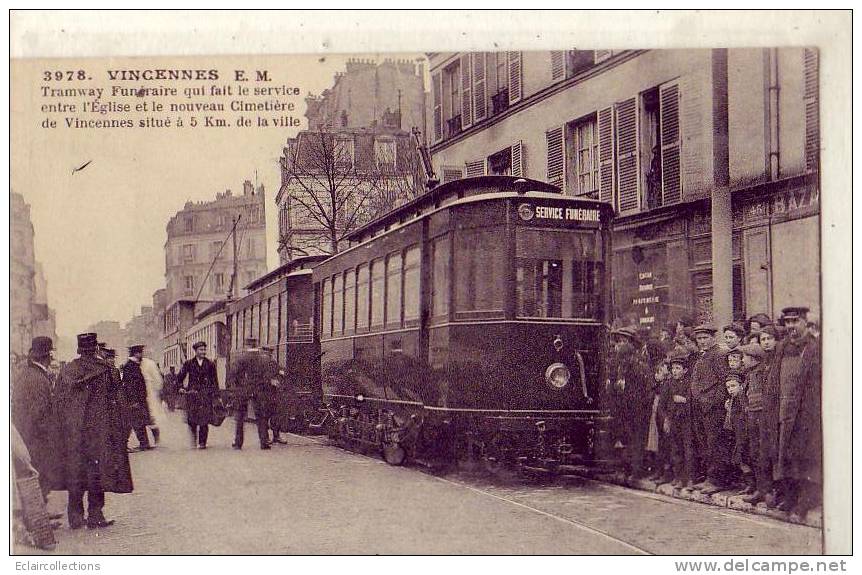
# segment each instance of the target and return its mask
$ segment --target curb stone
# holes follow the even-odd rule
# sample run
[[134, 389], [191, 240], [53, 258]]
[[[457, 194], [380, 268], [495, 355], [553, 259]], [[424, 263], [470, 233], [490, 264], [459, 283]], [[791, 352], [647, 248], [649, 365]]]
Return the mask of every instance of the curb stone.
[[697, 491], [683, 490], [674, 487], [668, 483], [660, 484], [650, 480], [642, 479], [631, 482], [627, 482], [614, 473], [600, 472], [586, 468], [581, 468], [573, 473], [597, 481], [655, 493], [676, 498], [745, 512], [795, 524], [799, 524], [822, 529], [822, 511], [820, 507], [813, 509], [803, 518], [793, 514], [774, 509], [768, 509], [762, 502], [755, 506], [743, 501], [741, 496], [726, 492], [721, 492], [711, 495], [706, 495]]

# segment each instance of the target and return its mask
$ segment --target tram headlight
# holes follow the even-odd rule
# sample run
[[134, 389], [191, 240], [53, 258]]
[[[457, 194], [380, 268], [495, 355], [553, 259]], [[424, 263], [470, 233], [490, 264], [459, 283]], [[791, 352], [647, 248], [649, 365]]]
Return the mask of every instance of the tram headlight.
[[571, 372], [565, 364], [561, 363], [554, 363], [547, 367], [545, 374], [546, 382], [552, 389], [561, 390], [571, 381]]

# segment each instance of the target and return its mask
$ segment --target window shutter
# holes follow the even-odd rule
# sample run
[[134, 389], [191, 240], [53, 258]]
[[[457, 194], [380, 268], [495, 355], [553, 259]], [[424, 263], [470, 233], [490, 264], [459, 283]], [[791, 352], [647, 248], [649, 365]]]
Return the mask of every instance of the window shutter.
[[804, 53], [804, 96], [805, 118], [805, 158], [806, 170], [814, 171], [819, 169], [820, 134], [819, 129], [819, 65], [817, 49], [805, 48]]
[[594, 50], [594, 63], [597, 64], [610, 58], [613, 54], [613, 50]]
[[668, 205], [680, 202], [682, 198], [682, 190], [680, 144], [681, 137], [680, 122], [680, 99], [679, 84], [675, 82], [660, 87], [660, 130], [662, 185], [662, 205]]
[[523, 158], [523, 146], [522, 141], [519, 140], [511, 146], [511, 168], [512, 176], [519, 177], [524, 177], [525, 173]]
[[442, 183], [446, 183], [457, 180], [463, 178], [463, 172], [461, 168], [450, 166], [442, 166]]
[[483, 52], [473, 54], [473, 91], [474, 107], [473, 120], [477, 123], [487, 117], [487, 54]]
[[471, 126], [473, 122], [472, 95], [472, 78], [471, 53], [465, 53], [460, 58], [461, 90], [461, 112], [462, 130]]
[[465, 167], [465, 177], [473, 177], [482, 176], [486, 174], [486, 163], [484, 159], [480, 159], [470, 162], [466, 162]]
[[616, 164], [618, 207], [620, 213], [639, 211], [641, 205], [639, 156], [638, 152], [639, 132], [639, 126], [637, 97], [634, 97], [616, 104], [616, 147], [617, 153]]
[[518, 51], [507, 51], [508, 59], [509, 84], [508, 88], [509, 92], [509, 103], [512, 104], [521, 100], [522, 96], [522, 54]]
[[551, 51], [551, 78], [553, 82], [565, 78], [565, 61], [566, 51]]
[[614, 152], [613, 148], [614, 142], [614, 128], [613, 124], [614, 116], [612, 106], [598, 111], [597, 115], [598, 123], [599, 155], [599, 167], [600, 171], [599, 180], [599, 198], [602, 201], [614, 204]]
[[438, 142], [442, 139], [443, 135], [442, 102], [442, 78], [440, 73], [432, 74], [432, 89], [433, 119], [433, 138], [434, 142]]
[[564, 127], [560, 126], [546, 132], [547, 152], [547, 181], [563, 189], [565, 188], [565, 176]]

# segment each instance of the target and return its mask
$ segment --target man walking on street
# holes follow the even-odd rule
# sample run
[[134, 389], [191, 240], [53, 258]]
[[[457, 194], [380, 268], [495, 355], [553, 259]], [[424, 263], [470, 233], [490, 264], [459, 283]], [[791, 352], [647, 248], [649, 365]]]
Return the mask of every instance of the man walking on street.
[[147, 432], [147, 427], [152, 422], [149, 408], [146, 384], [141, 367], [144, 345], [134, 345], [129, 347], [129, 358], [122, 368], [123, 387], [128, 406], [130, 422], [131, 427], [135, 434], [139, 443], [138, 450], [142, 451], [152, 449]]
[[234, 449], [242, 449], [244, 438], [244, 425], [248, 410], [248, 404], [251, 400], [254, 410], [261, 450], [271, 448], [268, 431], [269, 403], [271, 380], [277, 376], [277, 363], [257, 348], [257, 341], [251, 337], [245, 340], [246, 351], [239, 355], [232, 363], [228, 378], [228, 384], [234, 391], [236, 414], [236, 427]]
[[18, 430], [30, 454], [33, 467], [39, 472], [39, 482], [44, 497], [54, 488], [62, 476], [62, 469], [57, 457], [58, 441], [58, 426], [54, 410], [53, 392], [54, 378], [48, 369], [53, 349], [53, 341], [47, 337], [34, 337], [32, 341], [27, 362], [13, 374], [11, 405], [12, 423]]
[[132, 493], [133, 485], [126, 445], [127, 438], [121, 433], [122, 427], [116, 407], [118, 390], [114, 387], [108, 365], [96, 357], [97, 343], [95, 333], [78, 334], [78, 358], [66, 364], [60, 371], [55, 388], [55, 404], [59, 421], [61, 448], [57, 453], [63, 464], [63, 483], [69, 493], [67, 514], [70, 528], [77, 529], [84, 525], [84, 493], [88, 500], [87, 526], [92, 529], [107, 527], [115, 523], [104, 518], [104, 492]]
[[[219, 386], [216, 365], [206, 357], [207, 351], [206, 342], [200, 341], [193, 345], [195, 356], [185, 362], [176, 378], [176, 385], [186, 396], [187, 400], [186, 419], [192, 437], [192, 448], [206, 449], [210, 422], [212, 418], [213, 403], [218, 400]], [[188, 385], [184, 387], [184, 381], [188, 377]]]

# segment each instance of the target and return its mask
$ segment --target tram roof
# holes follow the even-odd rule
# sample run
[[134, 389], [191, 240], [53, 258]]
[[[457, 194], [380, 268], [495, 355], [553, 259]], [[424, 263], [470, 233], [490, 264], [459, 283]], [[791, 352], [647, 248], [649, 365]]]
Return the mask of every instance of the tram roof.
[[[357, 241], [368, 233], [383, 229], [395, 223], [401, 223], [406, 221], [405, 215], [415, 214], [417, 210], [424, 210], [430, 207], [439, 207], [441, 203], [453, 198], [459, 199], [471, 195], [489, 193], [488, 188], [497, 188], [497, 192], [519, 192], [536, 191], [555, 194], [561, 194], [560, 188], [551, 184], [537, 180], [507, 176], [494, 175], [463, 178], [440, 185], [405, 204], [377, 218], [348, 234], [345, 238], [351, 242]], [[464, 194], [472, 188], [476, 190], [475, 194]]]
[[272, 271], [250, 282], [244, 289], [249, 290], [256, 290], [277, 280], [299, 270], [310, 269], [318, 263], [330, 257], [329, 255], [315, 255], [313, 256], [304, 256], [290, 261], [276, 268]]

